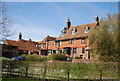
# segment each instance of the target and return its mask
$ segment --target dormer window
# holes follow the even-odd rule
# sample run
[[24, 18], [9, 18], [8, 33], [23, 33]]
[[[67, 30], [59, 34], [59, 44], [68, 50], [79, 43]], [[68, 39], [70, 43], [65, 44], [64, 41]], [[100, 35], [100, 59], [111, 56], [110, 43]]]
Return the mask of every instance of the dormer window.
[[66, 32], [63, 30], [61, 31], [62, 35], [63, 37]]
[[74, 28], [72, 30], [72, 35], [76, 34], [77, 30], [78, 29]]
[[86, 26], [84, 28], [84, 33], [88, 33], [90, 29], [90, 27]]

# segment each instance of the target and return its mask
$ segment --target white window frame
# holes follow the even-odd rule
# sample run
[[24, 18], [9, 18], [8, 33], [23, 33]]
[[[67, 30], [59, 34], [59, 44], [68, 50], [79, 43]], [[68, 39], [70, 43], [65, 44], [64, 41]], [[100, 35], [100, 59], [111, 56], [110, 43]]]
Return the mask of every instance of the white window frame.
[[60, 41], [60, 47], [62, 45], [62, 41]]
[[54, 41], [54, 44], [52, 45], [57, 46], [57, 41]]
[[[86, 44], [86, 38], [85, 38], [81, 40], [81, 44]], [[85, 41], [85, 42], [84, 43], [84, 41]]]
[[74, 44], [76, 44], [76, 39], [74, 39]]
[[76, 30], [74, 27], [72, 30], [72, 35], [75, 35], [77, 31]]
[[84, 29], [84, 33], [88, 33], [90, 29], [88, 26], [85, 26]]
[[[73, 54], [77, 53], [77, 48], [73, 48]], [[76, 53], [75, 51], [76, 49]]]
[[72, 41], [72, 39], [70, 39], [69, 42], [70, 45], [73, 44]]
[[48, 42], [48, 47], [50, 47], [50, 42]]

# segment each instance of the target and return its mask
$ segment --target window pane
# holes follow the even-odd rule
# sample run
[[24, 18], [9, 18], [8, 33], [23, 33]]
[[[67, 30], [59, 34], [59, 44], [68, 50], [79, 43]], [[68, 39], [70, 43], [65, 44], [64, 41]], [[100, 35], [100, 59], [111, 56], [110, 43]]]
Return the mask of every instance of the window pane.
[[82, 42], [80, 43], [85, 44], [86, 43], [86, 39], [82, 39]]
[[77, 48], [73, 48], [73, 53], [77, 53]]
[[69, 40], [69, 44], [72, 44], [72, 40]]
[[82, 53], [85, 53], [85, 48], [82, 48]]
[[74, 39], [74, 44], [76, 44], [76, 39]]

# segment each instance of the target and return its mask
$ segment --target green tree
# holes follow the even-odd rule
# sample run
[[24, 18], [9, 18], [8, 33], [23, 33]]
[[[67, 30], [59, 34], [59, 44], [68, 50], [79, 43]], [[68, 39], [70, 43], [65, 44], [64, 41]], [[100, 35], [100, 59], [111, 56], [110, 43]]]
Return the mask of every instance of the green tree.
[[100, 20], [100, 25], [95, 28], [96, 29], [91, 30], [89, 34], [90, 42], [91, 52], [95, 54], [98, 54], [99, 58], [99, 60], [108, 62], [113, 61], [111, 62], [116, 61], [118, 61], [119, 56], [118, 55], [118, 22], [120, 21], [119, 14], [116, 14], [112, 15], [108, 14], [107, 17]]

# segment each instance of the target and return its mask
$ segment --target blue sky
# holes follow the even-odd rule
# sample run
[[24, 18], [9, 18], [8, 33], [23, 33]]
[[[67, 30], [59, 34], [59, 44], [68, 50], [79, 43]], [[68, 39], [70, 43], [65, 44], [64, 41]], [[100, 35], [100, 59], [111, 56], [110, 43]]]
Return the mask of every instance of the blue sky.
[[7, 2], [6, 5], [7, 15], [9, 15], [12, 20], [14, 20], [11, 30], [16, 30], [16, 34], [8, 39], [18, 40], [18, 34], [20, 31], [23, 35], [23, 39], [29, 40], [27, 39], [31, 39], [30, 38], [35, 41], [40, 41], [45, 37], [48, 35], [55, 37], [57, 37], [61, 34], [61, 30], [66, 26], [66, 22], [67, 18], [70, 18], [73, 26], [78, 25], [90, 23], [92, 23], [94, 22], [94, 18], [96, 14], [98, 14], [100, 19], [106, 17], [107, 14], [111, 14], [118, 13], [118, 9], [117, 7], [118, 3], [116, 2]]

